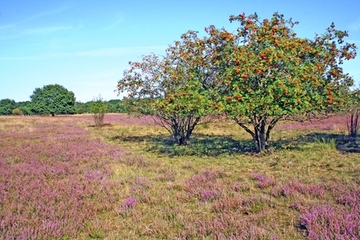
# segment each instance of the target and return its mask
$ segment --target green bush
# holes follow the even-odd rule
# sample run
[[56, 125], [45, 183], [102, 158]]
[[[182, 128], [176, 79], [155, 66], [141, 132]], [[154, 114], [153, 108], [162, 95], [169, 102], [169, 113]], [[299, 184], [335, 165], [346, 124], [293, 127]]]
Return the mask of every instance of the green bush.
[[100, 95], [91, 102], [90, 103], [90, 110], [94, 117], [95, 125], [95, 126], [99, 127], [103, 126], [104, 122], [104, 117], [107, 110], [108, 109], [107, 104], [105, 101], [104, 102], [102, 98]]

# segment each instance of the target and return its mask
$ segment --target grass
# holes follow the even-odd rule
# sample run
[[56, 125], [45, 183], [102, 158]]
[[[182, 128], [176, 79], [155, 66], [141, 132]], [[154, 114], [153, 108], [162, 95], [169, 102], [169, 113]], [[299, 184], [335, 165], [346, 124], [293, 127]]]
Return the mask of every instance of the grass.
[[[346, 121], [343, 126], [338, 118], [332, 128], [329, 119], [324, 126], [320, 121], [313, 125], [281, 123], [274, 131], [272, 137], [272, 148], [264, 154], [254, 154], [250, 137], [232, 122], [222, 121], [200, 124], [196, 130], [189, 146], [185, 147], [174, 146], [163, 129], [153, 124], [151, 120], [127, 118], [123, 115], [105, 115], [105, 127], [94, 128], [91, 116], [51, 117], [0, 117], [0, 179], [0, 238], [55, 239], [258, 239], [356, 239], [360, 237], [360, 217], [355, 213], [360, 211], [360, 170], [359, 139], [348, 139], [345, 135]], [[45, 202], [43, 190], [49, 191]], [[24, 190], [32, 192], [24, 195]]]

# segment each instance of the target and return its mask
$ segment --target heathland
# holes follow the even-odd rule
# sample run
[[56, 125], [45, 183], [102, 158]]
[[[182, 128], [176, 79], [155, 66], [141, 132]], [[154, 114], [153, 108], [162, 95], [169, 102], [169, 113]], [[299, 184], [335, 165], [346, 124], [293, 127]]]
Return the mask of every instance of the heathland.
[[168, 133], [147, 117], [131, 118], [122, 114], [106, 114], [103, 127], [94, 127], [92, 115], [82, 115], [47, 117], [27, 116], [0, 116], [0, 239], [360, 239], [360, 139], [347, 137], [346, 117], [336, 116], [322, 120], [307, 121], [302, 123], [282, 122], [277, 125], [272, 135], [271, 148], [263, 153], [255, 153], [250, 135], [233, 122], [223, 119], [206, 119], [198, 125], [188, 146], [176, 146], [170, 141]]

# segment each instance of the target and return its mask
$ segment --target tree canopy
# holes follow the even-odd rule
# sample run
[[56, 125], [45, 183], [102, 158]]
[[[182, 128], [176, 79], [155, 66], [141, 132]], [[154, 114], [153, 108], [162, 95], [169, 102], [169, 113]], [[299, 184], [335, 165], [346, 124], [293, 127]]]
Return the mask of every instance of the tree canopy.
[[253, 137], [257, 151], [261, 151], [266, 148], [272, 129], [279, 120], [286, 116], [304, 114], [311, 112], [323, 112], [341, 109], [346, 104], [349, 91], [349, 87], [353, 85], [353, 79], [342, 71], [341, 65], [344, 60], [350, 60], [356, 56], [356, 45], [343, 42], [344, 38], [348, 36], [347, 32], [336, 30], [333, 23], [323, 35], [316, 35], [313, 40], [298, 37], [293, 28], [297, 23], [291, 20], [285, 20], [283, 15], [276, 13], [269, 19], [260, 20], [256, 14], [246, 16], [242, 14], [230, 17], [230, 21], [236, 21], [241, 24], [234, 35], [224, 30], [210, 29], [208, 41], [215, 42], [218, 47], [222, 41], [219, 65], [222, 83], [219, 87], [218, 102], [224, 113], [233, 119]]
[[0, 100], [0, 115], [11, 115], [14, 108], [15, 110], [16, 106], [16, 102], [13, 100], [6, 98], [8, 99], [4, 99]]
[[239, 22], [236, 32], [230, 32], [225, 29], [218, 29], [214, 26], [207, 27], [205, 38], [198, 38], [196, 31], [190, 31], [182, 36], [180, 41], [169, 47], [163, 57], [152, 55], [145, 56], [141, 62], [130, 63], [130, 69], [124, 72], [124, 76], [118, 83], [119, 92], [128, 91], [130, 99], [147, 99], [143, 113], [151, 114], [160, 118], [165, 127], [170, 126], [170, 132], [174, 133], [180, 122], [184, 123], [190, 134], [202, 116], [212, 113], [224, 114], [234, 121], [252, 136], [256, 150], [259, 152], [267, 148], [271, 131], [278, 121], [288, 116], [335, 111], [344, 107], [347, 103], [350, 88], [353, 84], [353, 79], [343, 71], [341, 66], [345, 60], [353, 59], [356, 55], [356, 45], [344, 42], [349, 33], [336, 29], [333, 22], [323, 35], [317, 35], [312, 39], [298, 37], [293, 27], [299, 23], [285, 19], [280, 13], [274, 13], [270, 19], [260, 19], [257, 14], [230, 16], [230, 22]]
[[175, 142], [180, 145], [185, 145], [187, 144], [194, 129], [199, 122], [201, 118], [209, 113], [208, 106], [211, 102], [210, 99], [211, 85], [216, 78], [211, 68], [212, 63], [209, 60], [209, 53], [203, 42], [199, 41], [196, 31], [191, 31], [181, 36], [181, 40], [176, 42], [166, 50], [166, 55], [162, 57], [153, 54], [144, 56], [141, 62], [130, 62], [130, 69], [124, 72], [124, 76], [118, 83], [118, 87], [119, 93], [127, 91], [129, 99], [139, 99], [142, 101], [137, 101], [138, 107], [143, 114], [149, 114], [155, 117], [158, 123], [169, 131], [172, 135]]
[[36, 88], [33, 93], [30, 97], [32, 104], [33, 111], [37, 114], [50, 114], [54, 116], [58, 114], [71, 114], [75, 113], [75, 97], [73, 92], [69, 91], [61, 85], [57, 84], [50, 84], [52, 85], [47, 85], [42, 88]]

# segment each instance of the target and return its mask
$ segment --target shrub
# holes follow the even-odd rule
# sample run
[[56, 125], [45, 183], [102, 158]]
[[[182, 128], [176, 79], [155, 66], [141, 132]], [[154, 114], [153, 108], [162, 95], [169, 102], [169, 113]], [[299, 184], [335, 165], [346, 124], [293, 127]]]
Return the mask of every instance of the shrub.
[[98, 97], [93, 100], [90, 104], [90, 110], [93, 115], [95, 123], [95, 126], [99, 127], [103, 126], [104, 122], [104, 118], [105, 114], [107, 111], [107, 105], [106, 103], [102, 98], [100, 94]]
[[16, 115], [19, 116], [23, 115], [23, 112], [18, 108], [16, 108], [12, 110], [12, 115]]

